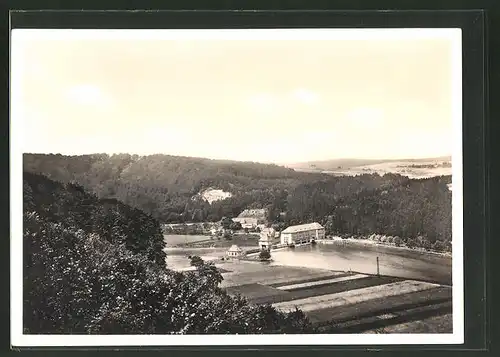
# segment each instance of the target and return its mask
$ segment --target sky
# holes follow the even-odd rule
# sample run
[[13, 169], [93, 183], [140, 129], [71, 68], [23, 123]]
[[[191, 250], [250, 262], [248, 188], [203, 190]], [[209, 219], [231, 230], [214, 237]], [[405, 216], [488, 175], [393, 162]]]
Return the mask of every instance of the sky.
[[120, 36], [88, 35], [81, 31], [59, 30], [57, 37], [35, 31], [15, 29], [12, 36], [12, 119], [22, 127], [22, 152], [76, 154], [103, 153], [164, 154], [262, 162], [288, 163], [341, 158], [372, 158], [383, 159], [432, 157], [451, 155], [453, 143], [454, 98], [453, 93], [453, 46], [449, 37], [397, 37], [382, 38], [357, 36], [354, 40], [337, 36], [288, 36], [214, 36], [128, 36], [124, 31]]

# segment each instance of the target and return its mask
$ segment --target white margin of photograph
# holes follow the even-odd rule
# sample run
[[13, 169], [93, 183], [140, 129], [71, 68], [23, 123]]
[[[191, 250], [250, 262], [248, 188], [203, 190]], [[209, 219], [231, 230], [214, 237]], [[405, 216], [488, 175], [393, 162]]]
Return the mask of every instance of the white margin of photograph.
[[462, 133], [462, 54], [461, 29], [453, 28], [401, 28], [399, 29], [254, 29], [220, 30], [118, 30], [16, 29], [11, 32], [11, 109], [11, 118], [22, 118], [19, 83], [22, 74], [15, 64], [22, 56], [20, 48], [12, 45], [24, 39], [52, 39], [56, 40], [97, 39], [112, 39], [129, 40], [133, 39], [220, 40], [387, 40], [403, 39], [407, 40], [426, 39], [448, 39], [452, 42], [453, 100], [452, 207], [452, 272], [453, 334], [329, 334], [301, 335], [29, 335], [23, 334], [22, 318], [23, 310], [23, 267], [22, 260], [23, 238], [23, 183], [22, 143], [23, 123], [10, 120], [10, 164], [11, 280], [11, 345], [17, 347], [86, 346], [164, 346], [257, 345], [378, 345], [407, 344], [464, 344], [463, 231], [463, 216]]

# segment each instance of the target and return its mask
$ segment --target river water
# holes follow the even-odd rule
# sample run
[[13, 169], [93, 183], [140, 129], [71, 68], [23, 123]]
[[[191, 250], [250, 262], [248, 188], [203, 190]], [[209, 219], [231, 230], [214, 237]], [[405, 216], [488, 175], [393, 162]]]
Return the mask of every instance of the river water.
[[[450, 257], [379, 245], [361, 244], [352, 242], [346, 243], [342, 242], [328, 245], [318, 244], [313, 246], [309, 245], [272, 251], [272, 265], [298, 266], [303, 267], [345, 271], [350, 270], [363, 273], [372, 274], [377, 274], [377, 256], [379, 260], [379, 274], [384, 275], [437, 282], [443, 284], [451, 285], [452, 269]], [[176, 269], [189, 267], [188, 255], [198, 255], [207, 260], [215, 259], [224, 255], [228, 248], [195, 248], [191, 249], [167, 249], [167, 266]]]

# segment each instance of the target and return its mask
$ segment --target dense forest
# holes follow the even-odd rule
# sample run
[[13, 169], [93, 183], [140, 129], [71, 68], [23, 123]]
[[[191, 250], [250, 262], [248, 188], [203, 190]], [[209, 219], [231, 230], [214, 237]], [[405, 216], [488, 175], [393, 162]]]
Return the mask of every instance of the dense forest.
[[385, 175], [378, 180], [373, 180], [376, 175], [371, 178], [359, 176], [356, 178], [374, 185], [353, 194], [337, 195], [335, 185], [321, 182], [299, 186], [293, 192], [287, 206], [287, 214], [282, 225], [312, 221], [319, 221], [325, 228], [327, 234], [337, 234], [343, 236], [366, 236], [376, 233], [397, 237], [409, 247], [415, 246], [440, 251], [451, 251], [452, 215], [451, 193], [447, 187], [451, 177], [436, 177], [427, 179], [411, 180], [398, 175]]
[[[224, 216], [235, 217], [246, 207], [259, 208], [286, 197], [286, 190], [303, 182], [312, 182], [324, 176], [301, 173], [275, 165], [267, 165], [248, 162], [238, 162], [160, 155], [142, 156], [123, 154], [110, 156], [105, 154], [74, 156], [25, 154], [23, 158], [24, 171], [43, 174], [52, 179], [66, 183], [73, 182], [77, 183], [100, 198], [115, 198], [125, 203], [150, 213], [161, 222], [177, 223], [191, 221], [218, 221]], [[234, 197], [210, 204], [194, 195], [209, 187], [216, 187], [232, 193]]]
[[[24, 169], [29, 172], [40, 173], [59, 181], [78, 184], [101, 198], [117, 199], [131, 206], [149, 213], [162, 223], [218, 221], [225, 217], [235, 217], [246, 208], [267, 208], [269, 222], [279, 228], [289, 225], [317, 221], [324, 225], [328, 234], [360, 236], [375, 233], [396, 236], [406, 244], [441, 250], [451, 250], [451, 192], [446, 185], [452, 181], [450, 176], [416, 180], [395, 174], [366, 174], [353, 177], [299, 172], [284, 167], [247, 162], [222, 161], [162, 155], [141, 156], [124, 154], [110, 156], [103, 154], [75, 156], [24, 154]], [[200, 198], [197, 194], [208, 188], [217, 188], [231, 193], [233, 197], [209, 203]]]
[[191, 262], [197, 270], [185, 273], [174, 272], [165, 268], [164, 244], [159, 223], [151, 216], [116, 200], [100, 199], [73, 183], [66, 184], [55, 182], [40, 175], [24, 173], [23, 272], [23, 314], [24, 332], [30, 334], [48, 333], [69, 334], [107, 333], [120, 334], [263, 333], [303, 333], [314, 332], [309, 320], [298, 310], [288, 313], [279, 312], [269, 305], [251, 305], [243, 298], [230, 296], [218, 286], [223, 278], [214, 266], [194, 256]]

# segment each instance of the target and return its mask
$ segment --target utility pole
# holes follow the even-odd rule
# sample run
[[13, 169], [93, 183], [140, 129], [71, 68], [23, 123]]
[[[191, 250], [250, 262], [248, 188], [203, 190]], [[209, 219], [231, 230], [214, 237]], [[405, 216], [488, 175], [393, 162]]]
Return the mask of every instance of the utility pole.
[[377, 276], [381, 275], [379, 273], [379, 258], [377, 255], [376, 259], [377, 267]]

